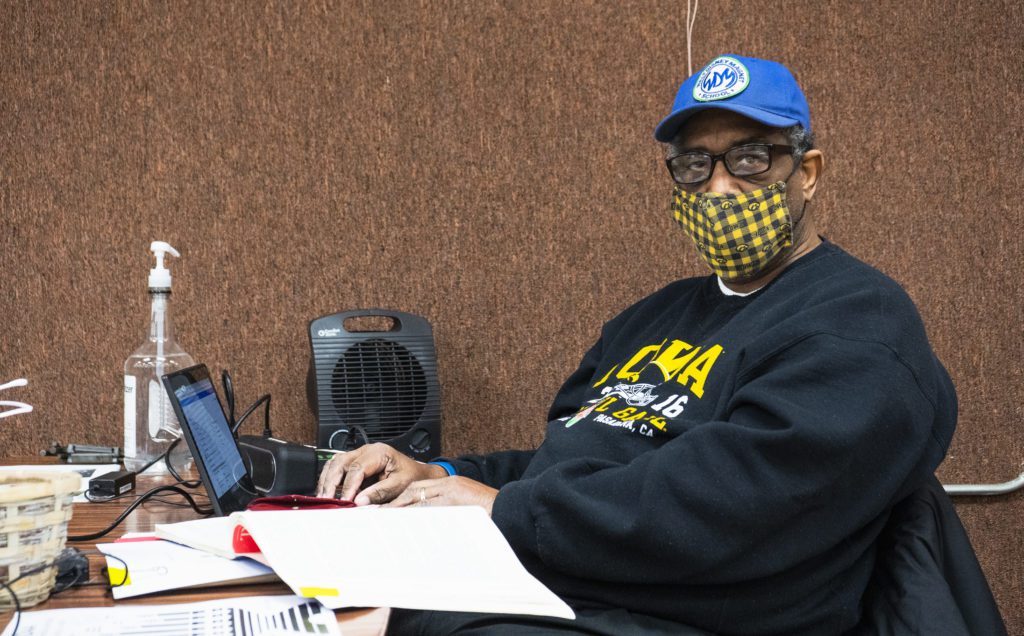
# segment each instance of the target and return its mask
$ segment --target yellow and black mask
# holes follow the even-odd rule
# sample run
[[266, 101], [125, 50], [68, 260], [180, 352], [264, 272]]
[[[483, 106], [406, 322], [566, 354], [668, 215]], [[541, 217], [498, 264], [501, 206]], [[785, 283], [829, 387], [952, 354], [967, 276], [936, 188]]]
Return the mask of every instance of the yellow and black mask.
[[737, 194], [709, 193], [691, 193], [676, 185], [673, 192], [673, 216], [696, 245], [701, 256], [714, 272], [724, 280], [747, 280], [755, 277], [784, 250], [792, 245], [792, 219], [786, 203], [786, 182], [780, 181], [754, 191]]

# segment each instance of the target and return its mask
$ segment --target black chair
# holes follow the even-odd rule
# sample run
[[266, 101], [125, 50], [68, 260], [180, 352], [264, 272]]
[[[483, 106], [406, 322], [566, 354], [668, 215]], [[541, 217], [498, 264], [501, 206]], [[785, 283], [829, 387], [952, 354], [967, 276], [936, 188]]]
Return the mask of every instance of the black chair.
[[989, 586], [977, 560], [969, 539], [949, 497], [933, 475], [930, 480], [896, 506], [879, 540], [877, 561], [863, 604], [863, 618], [850, 635], [887, 635], [926, 634], [930, 636], [956, 635], [1005, 636], [1007, 632]]

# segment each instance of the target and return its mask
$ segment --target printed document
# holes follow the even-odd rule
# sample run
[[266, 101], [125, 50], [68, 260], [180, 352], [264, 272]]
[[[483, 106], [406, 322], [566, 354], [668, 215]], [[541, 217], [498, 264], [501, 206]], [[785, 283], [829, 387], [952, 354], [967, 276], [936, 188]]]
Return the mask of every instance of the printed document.
[[96, 545], [97, 549], [107, 555], [107, 569], [114, 599], [121, 599], [175, 589], [220, 585], [254, 583], [278, 580], [272, 570], [263, 564], [247, 559], [226, 559], [204, 551], [153, 538], [144, 540], [135, 540]]
[[[43, 610], [20, 613], [19, 636], [76, 636], [91, 635], [114, 636], [143, 635], [150, 636], [220, 636], [312, 634], [341, 636], [335, 614], [314, 600], [292, 596], [263, 596], [167, 605], [129, 605], [125, 606]], [[12, 619], [0, 636], [12, 636], [18, 617]]]

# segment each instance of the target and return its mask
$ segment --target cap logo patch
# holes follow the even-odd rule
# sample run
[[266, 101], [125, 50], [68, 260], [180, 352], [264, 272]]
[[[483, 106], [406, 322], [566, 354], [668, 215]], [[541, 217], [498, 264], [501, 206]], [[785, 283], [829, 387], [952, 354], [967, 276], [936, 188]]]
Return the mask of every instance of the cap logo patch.
[[749, 83], [749, 74], [745, 66], [735, 58], [724, 56], [717, 58], [705, 67], [698, 77], [693, 90], [693, 96], [695, 100], [704, 102], [724, 99], [735, 96], [745, 90]]

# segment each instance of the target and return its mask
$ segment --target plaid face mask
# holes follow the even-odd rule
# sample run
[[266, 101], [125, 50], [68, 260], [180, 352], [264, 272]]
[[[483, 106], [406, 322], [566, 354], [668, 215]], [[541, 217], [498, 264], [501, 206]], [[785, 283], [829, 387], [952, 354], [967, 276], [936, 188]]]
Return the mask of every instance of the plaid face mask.
[[742, 280], [751, 278], [761, 271], [781, 252], [792, 244], [792, 221], [786, 202], [786, 182], [780, 181], [757, 190], [740, 194], [690, 193], [677, 186], [673, 190], [673, 214], [675, 219], [695, 243], [700, 254], [715, 274], [726, 280]]

